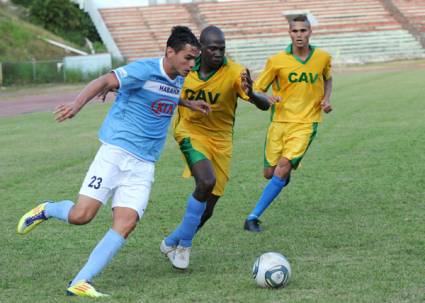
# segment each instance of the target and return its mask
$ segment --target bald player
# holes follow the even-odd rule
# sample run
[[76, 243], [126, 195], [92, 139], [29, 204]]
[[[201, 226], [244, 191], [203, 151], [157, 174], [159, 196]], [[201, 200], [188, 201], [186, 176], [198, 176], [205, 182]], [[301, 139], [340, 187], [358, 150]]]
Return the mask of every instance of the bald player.
[[253, 92], [252, 81], [248, 71], [242, 66], [225, 57], [225, 38], [223, 33], [218, 27], [208, 26], [202, 32], [200, 37], [201, 47], [201, 54], [194, 67], [185, 80], [182, 92], [182, 98], [190, 100], [203, 100], [210, 104], [210, 111], [208, 115], [203, 115], [194, 114], [179, 106], [174, 125], [174, 136], [186, 161], [185, 177], [193, 176], [196, 184], [194, 192], [188, 197], [186, 212], [180, 225], [167, 237], [161, 243], [160, 249], [166, 255], [175, 268], [184, 269], [188, 267], [192, 240], [197, 230], [211, 217], [214, 207], [218, 200], [224, 193], [225, 186], [229, 178], [229, 169], [232, 152], [233, 127], [235, 118], [235, 112], [238, 98], [251, 102], [259, 109], [266, 110], [270, 107], [270, 102], [265, 94]]

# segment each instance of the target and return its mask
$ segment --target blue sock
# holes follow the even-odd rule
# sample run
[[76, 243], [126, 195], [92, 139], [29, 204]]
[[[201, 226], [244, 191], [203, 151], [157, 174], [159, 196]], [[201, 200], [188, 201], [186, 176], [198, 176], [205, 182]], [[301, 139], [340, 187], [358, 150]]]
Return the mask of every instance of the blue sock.
[[268, 207], [286, 185], [287, 185], [289, 176], [283, 180], [276, 176], [273, 176], [269, 182], [264, 189], [260, 198], [255, 207], [251, 213], [246, 220], [251, 220], [258, 219], [262, 214]]
[[182, 221], [180, 225], [165, 239], [165, 243], [169, 246], [174, 246], [178, 244], [185, 247], [192, 247], [192, 240], [194, 237], [196, 232], [202, 216], [206, 207], [206, 202], [201, 202], [197, 200], [191, 195], [188, 200], [186, 211]]
[[72, 281], [70, 286], [74, 285], [77, 282], [83, 280], [90, 281], [107, 266], [115, 255], [121, 248], [125, 243], [125, 239], [118, 233], [111, 228], [105, 235], [101, 241], [97, 245], [91, 253], [87, 262], [77, 275]]
[[45, 211], [44, 209], [45, 214], [48, 218], [52, 217], [63, 221], [68, 222], [68, 219], [69, 213], [74, 204], [72, 201], [68, 200], [62, 200], [64, 201], [56, 202], [48, 202], [45, 207]]

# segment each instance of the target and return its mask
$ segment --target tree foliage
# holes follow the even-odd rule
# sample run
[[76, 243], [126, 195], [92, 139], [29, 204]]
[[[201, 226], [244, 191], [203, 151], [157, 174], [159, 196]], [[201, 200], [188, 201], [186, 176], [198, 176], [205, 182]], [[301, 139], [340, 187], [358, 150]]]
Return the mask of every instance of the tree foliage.
[[62, 37], [79, 45], [84, 45], [85, 41], [84, 38], [86, 37], [92, 41], [100, 41], [100, 38], [89, 16], [81, 10], [79, 8], [76, 4], [68, 0], [32, 0], [28, 7], [31, 21], [41, 25], [46, 29]]
[[13, 3], [16, 4], [26, 7], [29, 7], [31, 3], [34, 0], [12, 0]]

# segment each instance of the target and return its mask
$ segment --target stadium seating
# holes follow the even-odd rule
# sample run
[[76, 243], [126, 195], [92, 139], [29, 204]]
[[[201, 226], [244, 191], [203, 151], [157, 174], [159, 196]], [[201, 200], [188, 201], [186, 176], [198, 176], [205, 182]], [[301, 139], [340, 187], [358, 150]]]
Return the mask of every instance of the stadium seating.
[[[297, 0], [228, 0], [224, 1], [195, 2], [188, 4], [170, 4], [134, 7], [99, 9], [102, 17], [122, 54], [131, 61], [140, 57], [158, 56], [163, 54], [165, 41], [169, 34], [171, 27], [177, 24], [190, 26], [197, 35], [204, 25], [212, 24], [221, 27], [226, 35], [228, 55], [240, 62], [256, 69], [264, 65], [266, 58], [277, 51], [284, 49], [289, 42], [288, 33], [288, 22], [285, 15], [292, 15], [302, 12], [308, 13], [317, 21], [313, 28], [314, 33], [312, 43], [329, 51], [337, 64], [375, 62], [400, 59], [425, 57], [425, 50], [412, 34], [403, 27], [390, 13], [379, 0], [313, 0], [301, 2]], [[415, 21], [418, 27], [425, 33], [425, 1], [421, 0], [392, 0], [407, 17]]]
[[101, 15], [117, 45], [120, 50], [129, 61], [142, 57], [146, 57], [159, 56], [163, 55], [165, 42], [169, 35], [171, 27], [175, 25], [185, 25], [190, 27], [197, 34], [199, 34], [196, 24], [192, 21], [192, 17], [183, 5], [176, 5], [163, 5], [139, 7], [113, 8], [100, 10]]
[[[311, 43], [316, 46], [324, 49], [331, 53], [334, 63], [339, 64], [357, 64], [388, 61], [399, 59], [412, 59], [424, 56], [424, 51], [420, 49], [420, 44], [410, 35], [404, 30], [398, 30], [396, 31], [387, 31], [364, 33], [349, 33], [337, 35], [321, 35], [312, 38]], [[290, 38], [267, 38], [269, 39], [237, 40], [230, 40], [227, 44], [228, 51], [236, 61], [243, 63], [251, 67], [254, 71], [258, 71], [265, 64], [266, 58], [284, 49], [290, 42]]]
[[425, 0], [393, 0], [393, 2], [397, 7], [411, 23], [413, 25], [425, 36]]
[[285, 48], [290, 42], [287, 34], [288, 24], [283, 14], [302, 11], [308, 12], [314, 16], [318, 23], [314, 28], [312, 43], [329, 51], [333, 55], [335, 63], [354, 63], [375, 62], [400, 59], [423, 57], [425, 52], [417, 40], [396, 21], [378, 0], [342, 1], [325, 0], [325, 1], [314, 0], [302, 3], [295, 0], [275, 1], [270, 0], [258, 2], [254, 1], [233, 1], [217, 3], [199, 3], [199, 10], [202, 17], [208, 23], [220, 26], [226, 32], [228, 53], [237, 61], [257, 69], [263, 66], [267, 57]]

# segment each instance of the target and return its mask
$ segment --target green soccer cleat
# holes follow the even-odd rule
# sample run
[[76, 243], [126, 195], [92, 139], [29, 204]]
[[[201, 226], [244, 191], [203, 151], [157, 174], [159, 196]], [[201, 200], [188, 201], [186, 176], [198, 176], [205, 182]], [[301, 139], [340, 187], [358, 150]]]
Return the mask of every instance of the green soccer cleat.
[[27, 234], [28, 233], [33, 230], [36, 226], [43, 222], [47, 220], [48, 218], [45, 214], [45, 206], [47, 202], [44, 203], [39, 205], [31, 210], [21, 217], [17, 226], [17, 233], [23, 235]]
[[89, 282], [83, 280], [78, 282], [72, 286], [68, 287], [66, 292], [68, 296], [91, 297], [90, 298], [108, 297], [111, 295], [101, 293], [96, 290]]

